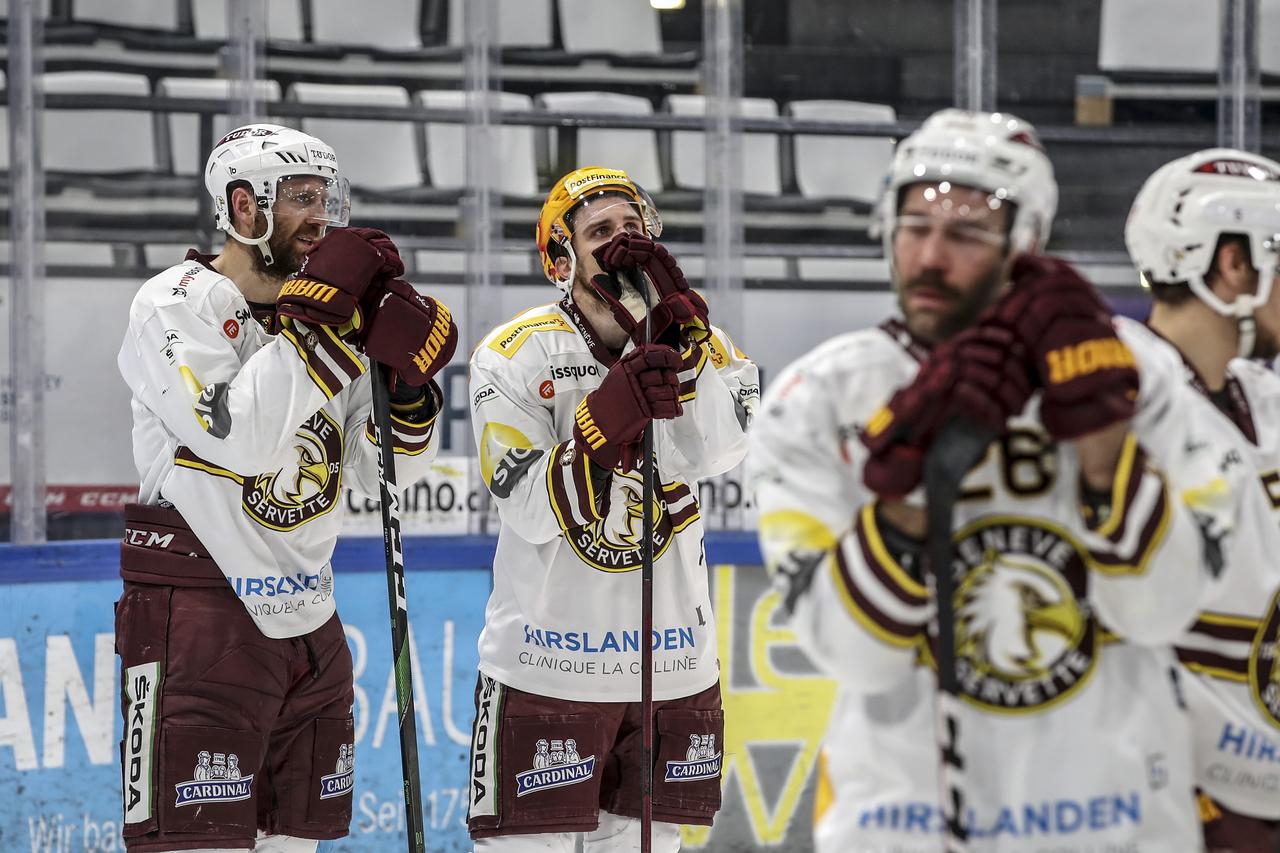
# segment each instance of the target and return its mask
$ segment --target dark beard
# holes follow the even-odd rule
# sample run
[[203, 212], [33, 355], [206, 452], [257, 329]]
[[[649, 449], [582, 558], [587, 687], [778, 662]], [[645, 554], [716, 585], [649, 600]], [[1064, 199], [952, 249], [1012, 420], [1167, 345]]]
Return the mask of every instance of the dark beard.
[[[898, 290], [899, 307], [911, 332], [918, 337], [934, 344], [944, 341], [975, 324], [983, 311], [995, 301], [1003, 285], [1003, 264], [996, 264], [984, 279], [980, 280], [967, 295], [945, 281], [939, 273], [928, 272], [900, 284]], [[906, 308], [906, 296], [913, 288], [926, 286], [946, 296], [951, 302], [950, 312], [939, 316], [932, 329], [922, 328], [919, 323], [919, 318], [908, 314]]]
[[[294, 243], [297, 232], [285, 235], [275, 230], [268, 242], [268, 247], [273, 259], [271, 263], [267, 264], [261, 252], [254, 246], [253, 256], [255, 271], [271, 278], [282, 281], [297, 273], [303, 264], [304, 252], [299, 250]], [[265, 217], [259, 214], [260, 233], [266, 229]]]

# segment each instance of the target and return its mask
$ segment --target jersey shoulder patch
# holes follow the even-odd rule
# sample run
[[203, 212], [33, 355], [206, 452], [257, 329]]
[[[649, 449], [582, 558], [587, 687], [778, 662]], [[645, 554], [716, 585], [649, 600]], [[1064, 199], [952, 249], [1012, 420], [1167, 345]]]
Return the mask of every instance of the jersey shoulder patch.
[[243, 303], [243, 297], [232, 281], [221, 274], [204, 266], [197, 261], [191, 260], [175, 265], [146, 281], [135, 296], [134, 305], [136, 315], [144, 315], [147, 308], [154, 309], [185, 303], [196, 313], [201, 313], [212, 299], [219, 309], [236, 302]]
[[575, 332], [574, 327], [552, 306], [548, 305], [533, 309], [522, 314], [514, 320], [497, 328], [487, 336], [484, 344], [487, 348], [508, 359], [513, 358], [516, 354], [533, 335], [545, 332]]

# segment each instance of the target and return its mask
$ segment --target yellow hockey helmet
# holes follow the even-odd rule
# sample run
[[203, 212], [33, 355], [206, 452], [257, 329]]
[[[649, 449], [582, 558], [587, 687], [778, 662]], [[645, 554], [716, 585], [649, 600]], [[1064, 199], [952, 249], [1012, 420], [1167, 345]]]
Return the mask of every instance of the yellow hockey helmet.
[[[548, 279], [567, 292], [571, 288], [577, 261], [571, 243], [573, 228], [570, 220], [585, 207], [595, 207], [597, 200], [610, 202], [602, 210], [616, 202], [633, 204], [638, 208], [648, 238], [657, 239], [662, 232], [662, 223], [653, 200], [646, 191], [622, 170], [593, 166], [573, 170], [558, 180], [549, 193], [540, 212], [535, 235], [544, 273]], [[556, 275], [555, 258], [567, 255], [571, 265], [568, 277], [562, 280]]]

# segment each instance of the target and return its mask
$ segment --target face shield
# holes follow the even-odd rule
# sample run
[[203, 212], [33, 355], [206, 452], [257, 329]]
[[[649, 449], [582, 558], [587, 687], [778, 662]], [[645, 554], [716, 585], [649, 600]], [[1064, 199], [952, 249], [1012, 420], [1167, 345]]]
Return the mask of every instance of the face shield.
[[350, 216], [350, 194], [348, 181], [343, 178], [306, 174], [280, 177], [276, 183], [274, 200], [272, 206], [273, 213], [320, 224], [327, 228], [348, 226]]
[[634, 198], [629, 191], [607, 188], [587, 196], [578, 202], [566, 218], [574, 235], [580, 235], [584, 242], [593, 243], [600, 235], [592, 234], [592, 229], [599, 229], [607, 223], [615, 227], [604, 239], [610, 239], [619, 229], [636, 230], [655, 240], [661, 235], [663, 226], [655, 204], [646, 191], [636, 185]]
[[[913, 198], [910, 211], [903, 212], [900, 201], [896, 214], [889, 219], [890, 243], [887, 247], [892, 258], [893, 240], [900, 241], [904, 250], [910, 251], [912, 246], [923, 242], [937, 231], [948, 246], [957, 252], [978, 251], [988, 248], [1006, 249], [1009, 244], [1009, 226], [1015, 214], [1015, 206], [1008, 199], [1004, 189], [991, 192], [942, 180], [927, 185]], [[903, 190], [904, 195], [912, 188], [908, 186]]]

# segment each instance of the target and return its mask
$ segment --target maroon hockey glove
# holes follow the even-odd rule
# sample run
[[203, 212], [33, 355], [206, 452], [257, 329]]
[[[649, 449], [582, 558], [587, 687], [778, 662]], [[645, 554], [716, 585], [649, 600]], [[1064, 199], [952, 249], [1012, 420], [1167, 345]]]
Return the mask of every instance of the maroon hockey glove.
[[576, 445], [598, 465], [609, 470], [620, 467], [625, 471], [634, 467], [639, 451], [639, 441], [643, 431], [651, 419], [671, 419], [679, 416], [683, 410], [678, 398], [680, 357], [671, 347], [652, 344], [637, 346], [613, 365], [598, 388], [587, 395], [577, 406], [573, 434]]
[[638, 345], [644, 340], [643, 324], [636, 322], [616, 298], [617, 286], [613, 277], [618, 272], [632, 269], [641, 271], [652, 283], [657, 296], [657, 303], [651, 308], [652, 326], [652, 340], [674, 344], [699, 343], [709, 335], [709, 313], [707, 303], [700, 294], [692, 290], [674, 258], [664, 246], [643, 235], [623, 232], [592, 253], [605, 273], [592, 279], [597, 292], [608, 301], [618, 322]]
[[381, 278], [401, 276], [404, 268], [395, 245], [386, 234], [376, 229], [364, 228], [346, 228], [332, 230], [308, 250], [301, 268], [293, 277], [285, 281], [277, 297], [277, 313], [316, 324], [341, 327], [344, 332], [358, 330], [363, 322], [360, 310], [360, 300], [372, 282]]
[[452, 359], [458, 340], [458, 331], [446, 306], [433, 298], [420, 294], [408, 283], [399, 279], [391, 279], [372, 288], [365, 301], [365, 310], [368, 320], [361, 338], [362, 348], [369, 358], [387, 366], [392, 372], [391, 388], [395, 389], [397, 380], [411, 386], [422, 386]]
[[954, 417], [1004, 434], [1007, 420], [1023, 410], [1034, 389], [1026, 349], [1007, 329], [980, 323], [937, 347], [911, 384], [899, 390], [870, 420], [860, 436], [871, 453], [864, 469], [864, 482], [873, 491], [885, 498], [898, 499], [910, 493], [921, 481], [924, 457], [941, 428]]
[[1058, 440], [1071, 440], [1130, 418], [1135, 414], [1140, 379], [1132, 353], [1116, 334], [1112, 321], [1113, 313], [1093, 286], [1065, 261], [1042, 256], [1023, 256], [1016, 261], [1012, 272], [1013, 288], [987, 312], [992, 321], [1010, 329], [1029, 350], [1043, 393], [1041, 418], [1049, 435]]

